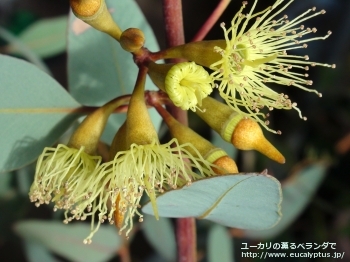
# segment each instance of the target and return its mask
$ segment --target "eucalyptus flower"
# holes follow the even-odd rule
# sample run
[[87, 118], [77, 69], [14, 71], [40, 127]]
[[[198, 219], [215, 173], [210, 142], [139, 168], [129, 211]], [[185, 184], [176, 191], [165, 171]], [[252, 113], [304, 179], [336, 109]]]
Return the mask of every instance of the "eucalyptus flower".
[[[83, 242], [90, 245], [92, 237], [102, 223], [107, 219], [113, 224], [114, 223], [112, 219], [113, 213], [109, 213], [108, 203], [111, 199], [115, 199], [115, 193], [108, 189], [109, 179], [104, 177], [98, 171], [103, 157], [96, 155], [99, 140], [104, 129], [109, 116], [114, 110], [125, 102], [125, 98], [112, 100], [103, 106], [97, 109], [86, 117], [71, 137], [67, 145], [60, 144], [55, 148], [47, 146], [39, 157], [37, 162], [34, 180], [29, 193], [30, 200], [38, 207], [42, 204], [54, 203], [54, 211], [61, 209], [65, 210], [65, 218], [62, 223], [69, 224], [73, 219], [80, 220], [84, 220], [91, 216], [91, 230], [90, 234]], [[98, 218], [97, 226], [94, 221], [96, 214]]]
[[196, 111], [202, 104], [202, 100], [206, 97], [212, 92], [213, 88], [212, 80], [207, 71], [201, 66], [197, 65], [193, 62], [184, 62], [173, 65], [168, 72], [165, 79], [165, 89], [170, 98], [175, 105], [185, 110], [191, 109], [192, 111]]
[[212, 79], [207, 71], [202, 66], [198, 65], [194, 62], [183, 62], [175, 64], [157, 64], [153, 62], [149, 62], [148, 66], [149, 70], [148, 73], [154, 83], [162, 90], [167, 93], [169, 97], [176, 106], [184, 110], [190, 109], [195, 112], [202, 104], [202, 100], [208, 96], [213, 90], [214, 84]]
[[[127, 228], [126, 234], [127, 236], [133, 227], [133, 218], [135, 214], [139, 216], [139, 221], [142, 222], [143, 216], [139, 211], [141, 198], [144, 192], [149, 196], [156, 217], [158, 220], [158, 211], [156, 203], [156, 196], [170, 189], [175, 189], [179, 186], [190, 185], [194, 180], [213, 175], [211, 164], [203, 159], [196, 148], [189, 143], [180, 145], [175, 138], [165, 144], [161, 144], [156, 140], [149, 144], [143, 145], [132, 144], [129, 150], [119, 151], [115, 156], [113, 160], [102, 165], [99, 172], [110, 179], [109, 188], [119, 195], [112, 202], [112, 206], [115, 213], [115, 224], [120, 228], [120, 232]], [[194, 150], [197, 154], [191, 154]], [[193, 167], [198, 173], [192, 170]]]
[[[102, 160], [100, 156], [92, 156], [84, 152], [84, 147], [77, 149], [60, 144], [55, 148], [47, 147], [40, 156], [37, 163], [35, 177], [29, 193], [30, 200], [38, 207], [42, 204], [54, 203], [54, 211], [61, 209], [65, 210], [65, 218], [63, 222], [67, 224], [74, 219], [79, 220], [86, 220], [88, 216], [92, 216], [92, 231], [89, 237], [83, 243], [91, 243], [91, 236], [99, 229], [100, 221], [107, 219], [107, 215], [108, 210], [107, 206], [109, 194], [105, 189], [106, 183], [101, 176], [96, 172]], [[99, 221], [97, 227], [94, 227], [94, 215], [99, 212]]]
[[315, 7], [310, 9], [290, 21], [286, 14], [280, 18], [275, 18], [294, 1], [290, 1], [280, 8], [283, 0], [277, 0], [274, 5], [262, 11], [253, 14], [258, 1], [256, 0], [248, 14], [243, 14], [243, 10], [247, 4], [245, 0], [240, 10], [232, 19], [230, 27], [226, 28], [224, 23], [220, 24], [224, 31], [225, 47], [217, 46], [214, 49], [222, 58], [209, 66], [215, 71], [210, 75], [219, 82], [218, 87], [220, 94], [228, 104], [232, 108], [245, 116], [254, 118], [269, 130], [275, 132], [266, 127], [269, 121], [263, 120], [267, 115], [259, 111], [264, 108], [272, 109], [294, 109], [299, 112], [299, 116], [305, 120], [295, 102], [291, 101], [287, 94], [274, 92], [267, 84], [277, 84], [297, 87], [308, 92], [315, 92], [320, 98], [322, 94], [315, 90], [305, 87], [312, 85], [312, 81], [307, 78], [309, 74], [298, 71], [303, 70], [308, 71], [310, 66], [336, 67], [333, 65], [326, 64], [309, 61], [309, 57], [289, 54], [292, 49], [307, 48], [307, 42], [326, 39], [331, 34], [330, 30], [324, 37], [306, 37], [311, 34], [316, 33], [316, 28], [307, 28], [300, 23], [321, 14], [325, 14], [324, 10], [314, 13]]

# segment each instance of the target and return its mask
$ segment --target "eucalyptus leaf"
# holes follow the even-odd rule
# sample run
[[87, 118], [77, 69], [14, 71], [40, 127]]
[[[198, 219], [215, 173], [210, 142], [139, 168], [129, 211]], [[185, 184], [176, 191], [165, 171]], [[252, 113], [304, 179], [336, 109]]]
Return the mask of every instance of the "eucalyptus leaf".
[[[193, 182], [191, 186], [185, 186], [179, 189], [169, 191], [157, 197], [157, 203], [159, 216], [168, 217], [195, 217], [201, 219], [207, 219], [226, 226], [247, 229], [265, 229], [274, 226], [279, 220], [281, 216], [280, 206], [282, 199], [280, 183], [273, 177], [268, 175], [255, 173], [249, 173], [247, 174], [230, 174], [222, 176], [217, 176], [204, 179]], [[152, 204], [148, 203], [142, 209], [144, 213], [153, 214]]]
[[211, 262], [218, 262], [216, 261], [225, 262], [234, 262], [233, 255], [233, 243], [231, 238], [226, 228], [220, 225], [214, 225], [210, 228], [208, 238], [208, 261]]
[[[70, 92], [76, 100], [85, 105], [99, 106], [118, 96], [132, 93], [138, 72], [138, 68], [133, 61], [132, 55], [122, 49], [117, 41], [108, 35], [96, 30], [80, 20], [70, 12], [68, 38], [68, 79]], [[107, 6], [112, 16], [122, 30], [133, 27], [141, 29], [144, 33], [146, 41], [145, 47], [153, 51], [158, 50], [158, 45], [155, 37], [143, 14], [134, 0], [106, 0]], [[103, 135], [102, 140], [107, 143], [111, 143], [116, 132], [125, 119], [125, 114], [118, 114], [110, 117]], [[153, 122], [158, 129], [161, 119], [153, 108], [150, 112]], [[146, 89], [152, 90], [156, 89], [152, 82], [148, 79], [146, 83]]]
[[15, 171], [17, 183], [18, 192], [24, 196], [28, 196], [28, 193], [30, 189], [31, 184], [32, 184], [35, 171], [35, 166], [33, 165], [29, 165]]
[[10, 171], [24, 166], [35, 160], [46, 146], [51, 146], [79, 115], [71, 113], [80, 106], [63, 88], [59, 83], [33, 65], [22, 60], [7, 56], [0, 55], [0, 124], [1, 128], [0, 133], [0, 173]]
[[[66, 47], [66, 34], [68, 23], [68, 16], [62, 16], [58, 17], [45, 19], [40, 20], [34, 23], [27, 28], [18, 36], [18, 40], [24, 44], [33, 52], [38, 56], [42, 58], [45, 58], [56, 55], [65, 51]], [[14, 54], [21, 54], [21, 50], [18, 49], [18, 46], [12, 44], [8, 47], [7, 52]]]
[[157, 220], [152, 216], [145, 215], [144, 220], [142, 225], [145, 236], [149, 242], [158, 253], [163, 257], [163, 261], [176, 261], [176, 241], [174, 231], [170, 219], [163, 217]]
[[42, 70], [47, 73], [50, 74], [50, 70], [49, 69], [41, 59], [40, 57], [35, 54], [32, 50], [23, 43], [14, 35], [10, 32], [4, 28], [0, 27], [0, 37], [7, 41], [11, 46], [15, 47], [22, 56]]
[[26, 259], [27, 258], [29, 262], [37, 262], [41, 261], [50, 262], [58, 262], [55, 258], [49, 251], [47, 248], [40, 244], [35, 241], [27, 241], [27, 239], [24, 243], [24, 247], [26, 255]]
[[300, 214], [304, 210], [324, 178], [327, 170], [327, 165], [323, 163], [315, 163], [304, 167], [282, 184], [283, 199], [282, 208], [283, 217], [279, 223], [274, 227], [267, 230], [258, 231], [250, 230], [245, 231], [245, 237], [261, 239], [273, 238], [285, 230]]
[[15, 232], [27, 241], [34, 241], [63, 257], [76, 262], [82, 261], [83, 262], [104, 262], [114, 256], [121, 244], [121, 241], [117, 233], [116, 229], [111, 226], [106, 225], [102, 225], [94, 236], [91, 244], [87, 245], [83, 244], [83, 239], [90, 233], [90, 225], [85, 223], [77, 223], [66, 225], [61, 222], [51, 221], [28, 220], [26, 221], [17, 222], [14, 227]]

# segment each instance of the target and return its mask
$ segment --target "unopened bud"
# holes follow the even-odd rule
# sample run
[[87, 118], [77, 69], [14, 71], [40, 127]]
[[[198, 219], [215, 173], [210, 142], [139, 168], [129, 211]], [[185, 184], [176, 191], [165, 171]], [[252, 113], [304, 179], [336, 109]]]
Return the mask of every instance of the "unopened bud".
[[211, 167], [215, 174], [220, 175], [230, 173], [238, 173], [238, 169], [233, 159], [229, 158], [226, 152], [220, 148], [217, 147], [188, 127], [184, 125], [179, 122], [167, 111], [161, 106], [157, 104], [156, 109], [162, 116], [169, 129], [172, 136], [177, 139], [180, 144], [191, 143], [196, 150], [192, 148], [186, 149], [193, 155], [198, 155], [198, 153], [207, 161], [211, 164], [215, 165], [217, 167]]
[[87, 154], [96, 155], [97, 146], [103, 131], [104, 131], [107, 121], [109, 117], [113, 111], [124, 103], [124, 99], [117, 98], [107, 103], [103, 106], [97, 109], [86, 117], [73, 134], [70, 139], [68, 146], [78, 149], [83, 146], [85, 147], [85, 151]]
[[256, 150], [265, 155], [271, 159], [281, 164], [285, 163], [285, 159], [283, 155], [265, 138], [261, 129], [258, 123], [251, 119], [242, 119], [237, 125], [234, 130], [232, 135], [232, 139], [231, 141], [234, 146], [239, 149], [244, 150]]
[[234, 160], [228, 156], [226, 152], [219, 148], [215, 148], [217, 149], [211, 152], [206, 156], [206, 160], [214, 165], [219, 167], [220, 168], [213, 167], [212, 170], [213, 170], [215, 174], [219, 175], [230, 174], [238, 173], [238, 169], [236, 164]]
[[120, 39], [120, 43], [123, 49], [129, 52], [135, 52], [141, 49], [143, 46], [145, 42], [145, 38], [144, 34], [140, 29], [134, 28], [130, 28], [122, 32]]
[[104, 0], [70, 0], [70, 4], [73, 12], [77, 17], [86, 23], [98, 30], [104, 32], [108, 34], [114, 38], [119, 41], [122, 32], [118, 25], [114, 21], [112, 17], [107, 8], [106, 4]]

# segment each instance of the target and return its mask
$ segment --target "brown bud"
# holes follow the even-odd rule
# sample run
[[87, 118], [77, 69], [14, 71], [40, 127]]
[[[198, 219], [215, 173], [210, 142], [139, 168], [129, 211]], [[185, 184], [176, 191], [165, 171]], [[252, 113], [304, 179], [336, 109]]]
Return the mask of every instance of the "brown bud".
[[130, 28], [122, 32], [120, 39], [120, 43], [123, 49], [129, 52], [134, 52], [140, 50], [143, 46], [145, 42], [145, 38], [144, 34], [140, 29], [134, 28]]
[[282, 164], [285, 163], [285, 159], [283, 155], [265, 138], [259, 124], [254, 121], [250, 119], [242, 119], [237, 125], [233, 132], [231, 141], [234, 146], [239, 149], [244, 150], [256, 150], [270, 158], [275, 161]]
[[77, 15], [83, 17], [89, 17], [95, 15], [100, 8], [101, 4], [101, 0], [70, 0], [70, 4], [73, 12]]
[[91, 26], [100, 31], [108, 34], [114, 38], [119, 41], [121, 33], [121, 30], [117, 24], [116, 24], [108, 10], [106, 5], [105, 0], [70, 0], [70, 4], [72, 8], [73, 13], [80, 19]]
[[215, 174], [219, 175], [230, 174], [238, 173], [238, 169], [236, 164], [234, 160], [228, 156], [227, 155], [221, 157], [212, 163], [215, 165], [220, 167], [222, 169], [212, 168], [215, 173]]

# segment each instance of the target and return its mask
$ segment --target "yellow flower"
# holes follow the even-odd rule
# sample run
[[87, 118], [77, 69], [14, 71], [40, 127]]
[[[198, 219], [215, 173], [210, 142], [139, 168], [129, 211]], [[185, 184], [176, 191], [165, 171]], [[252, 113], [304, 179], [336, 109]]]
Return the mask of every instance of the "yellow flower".
[[[35, 178], [29, 193], [30, 199], [38, 207], [42, 204], [48, 204], [54, 201], [54, 211], [61, 209], [65, 209], [65, 219], [63, 222], [66, 224], [74, 219], [79, 220], [85, 220], [88, 216], [92, 216], [91, 233], [84, 241], [84, 243], [91, 243], [91, 239], [93, 235], [98, 229], [101, 223], [108, 218], [112, 218], [112, 214], [108, 214], [107, 203], [111, 193], [106, 190], [106, 185], [109, 180], [103, 179], [102, 175], [96, 172], [101, 162], [101, 156], [92, 156], [84, 152], [84, 147], [77, 149], [68, 147], [60, 143], [56, 148], [51, 148], [47, 147], [39, 157], [36, 168]], [[99, 220], [96, 227], [94, 225], [94, 217], [97, 212]]]
[[305, 28], [302, 22], [315, 16], [326, 13], [324, 10], [310, 14], [315, 8], [310, 9], [290, 21], [286, 15], [275, 19], [292, 1], [290, 1], [278, 10], [275, 10], [284, 0], [277, 0], [274, 5], [260, 12], [253, 14], [257, 1], [255, 0], [252, 9], [246, 14], [241, 13], [247, 4], [245, 0], [240, 10], [231, 21], [231, 25], [227, 30], [224, 23], [220, 24], [224, 31], [226, 47], [215, 46], [215, 52], [221, 55], [221, 59], [209, 67], [215, 71], [210, 75], [219, 82], [218, 87], [221, 95], [230, 107], [247, 117], [252, 117], [270, 131], [277, 133], [267, 127], [268, 121], [263, 120], [269, 115], [261, 112], [262, 108], [275, 109], [294, 109], [298, 111], [301, 118], [305, 119], [298, 108], [296, 103], [292, 102], [287, 95], [278, 93], [268, 87], [266, 83], [294, 86], [309, 92], [313, 92], [321, 96], [320, 92], [305, 86], [312, 85], [312, 81], [307, 79], [308, 74], [298, 72], [297, 70], [308, 70], [310, 66], [322, 66], [334, 68], [336, 66], [308, 61], [310, 57], [288, 54], [289, 50], [307, 47], [307, 42], [326, 38], [331, 34], [330, 30], [325, 36], [307, 38], [303, 36], [316, 32], [316, 28]]
[[165, 90], [174, 104], [184, 110], [190, 109], [195, 112], [202, 103], [201, 101], [211, 93], [213, 88], [212, 84], [212, 80], [207, 71], [201, 66], [197, 65], [193, 62], [184, 62], [173, 65], [168, 72], [165, 79]]
[[[156, 198], [157, 194], [162, 193], [166, 190], [173, 189], [183, 185], [189, 185], [195, 180], [207, 176], [214, 175], [210, 168], [211, 164], [204, 160], [199, 153], [195, 156], [189, 153], [189, 149], [198, 152], [190, 143], [180, 145], [176, 139], [172, 139], [171, 141], [165, 144], [160, 144], [158, 140], [150, 144], [142, 145], [132, 144], [129, 150], [123, 151], [119, 151], [115, 156], [113, 161], [101, 165], [100, 172], [110, 179], [109, 186], [110, 190], [118, 193], [118, 200], [116, 196], [112, 202], [112, 212], [116, 211], [116, 216], [125, 221], [117, 221], [117, 226], [121, 226], [120, 232], [127, 228], [127, 236], [133, 227], [133, 218], [136, 213], [139, 217], [139, 221], [142, 222], [142, 214], [138, 211], [140, 199], [144, 192], [148, 195], [151, 201], [156, 218], [158, 219], [158, 212], [156, 204]], [[192, 171], [192, 168], [197, 169], [198, 173]]]
[[[54, 210], [61, 209], [65, 209], [65, 218], [63, 222], [67, 224], [74, 219], [79, 220], [84, 220], [91, 215], [91, 233], [83, 242], [90, 245], [92, 236], [98, 229], [100, 225], [107, 219], [113, 224], [112, 217], [113, 214], [108, 212], [107, 204], [110, 198], [115, 200], [115, 193], [107, 190], [108, 182], [108, 178], [103, 177], [103, 174], [98, 173], [98, 169], [102, 160], [102, 156], [96, 156], [97, 147], [101, 135], [105, 127], [109, 115], [117, 108], [125, 103], [125, 98], [116, 98], [88, 115], [75, 131], [68, 142], [68, 146], [60, 144], [56, 148], [46, 147], [38, 159], [36, 167], [35, 177], [29, 193], [30, 200], [38, 207], [42, 204], [49, 204], [50, 201], [55, 203]], [[99, 221], [95, 227], [94, 217], [97, 213]]]

